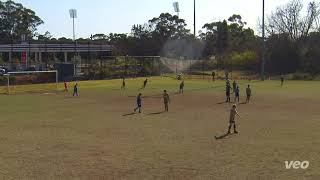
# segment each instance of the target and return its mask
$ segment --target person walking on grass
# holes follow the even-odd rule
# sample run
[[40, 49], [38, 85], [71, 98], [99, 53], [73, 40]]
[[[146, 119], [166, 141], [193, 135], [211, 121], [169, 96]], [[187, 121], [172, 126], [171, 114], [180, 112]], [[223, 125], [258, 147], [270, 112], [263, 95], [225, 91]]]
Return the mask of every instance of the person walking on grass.
[[228, 134], [232, 133], [230, 132], [233, 125], [234, 133], [236, 133], [237, 135], [238, 131], [236, 129], [235, 116], [238, 115], [236, 116], [240, 117], [239, 113], [237, 112], [237, 108], [236, 104], [234, 104], [231, 109], [230, 111], [230, 115], [229, 124], [227, 135]]
[[170, 111], [169, 110], [168, 104], [170, 103], [170, 99], [169, 95], [166, 90], [164, 90], [163, 97], [165, 109], [166, 112]]
[[68, 86], [66, 81], [64, 81], [64, 92], [68, 92]]
[[137, 112], [141, 113], [142, 101], [142, 96], [141, 98], [142, 94], [140, 93], [139, 93], [136, 100], [136, 102], [137, 106], [134, 110], [135, 113], [138, 109], [139, 111]]
[[212, 81], [215, 81], [215, 76], [216, 74], [213, 70], [212, 72]]
[[74, 86], [73, 91], [73, 96], [78, 96], [78, 84], [77, 82]]
[[249, 84], [248, 87], [246, 89], [246, 97], [247, 95], [246, 99], [246, 103], [249, 103], [250, 102], [251, 94], [251, 92], [252, 94], [251, 89]]
[[232, 84], [233, 90], [234, 94], [237, 86], [237, 82], [234, 80]]
[[142, 89], [145, 89], [147, 85], [148, 81], [148, 79], [146, 78], [143, 83], [143, 85]]
[[125, 90], [126, 85], [125, 78], [124, 76], [122, 79], [122, 83], [121, 90]]
[[230, 98], [231, 91], [231, 87], [229, 83], [227, 83], [226, 86], [226, 102], [230, 102], [231, 101]]
[[239, 104], [240, 98], [240, 93], [239, 86], [237, 86], [234, 91], [235, 95], [235, 97], [234, 102], [238, 102]]
[[183, 94], [184, 92], [184, 80], [182, 80], [180, 84], [179, 90], [179, 94]]
[[281, 81], [281, 87], [283, 87], [284, 81], [284, 76], [282, 74], [280, 79]]

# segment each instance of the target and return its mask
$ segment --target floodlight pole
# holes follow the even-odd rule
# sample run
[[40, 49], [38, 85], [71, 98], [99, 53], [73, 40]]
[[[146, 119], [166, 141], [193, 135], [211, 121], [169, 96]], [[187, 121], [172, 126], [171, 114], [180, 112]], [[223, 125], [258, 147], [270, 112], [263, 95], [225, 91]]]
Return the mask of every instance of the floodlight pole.
[[75, 20], [74, 19], [76, 18], [72, 17], [73, 21], [73, 41], [75, 41]]
[[262, 10], [262, 14], [263, 12], [262, 17], [262, 54], [261, 71], [261, 79], [264, 80], [265, 80], [265, 62], [266, 50], [265, 33], [265, 0], [261, 0], [263, 1]]
[[196, 38], [196, 0], [194, 0], [194, 35]]
[[75, 33], [75, 18], [77, 18], [77, 10], [75, 9], [70, 9], [69, 11], [71, 19], [72, 17], [73, 23], [73, 41], [75, 46], [74, 49], [74, 75], [76, 75], [76, 57], [78, 56], [77, 49], [77, 43]]

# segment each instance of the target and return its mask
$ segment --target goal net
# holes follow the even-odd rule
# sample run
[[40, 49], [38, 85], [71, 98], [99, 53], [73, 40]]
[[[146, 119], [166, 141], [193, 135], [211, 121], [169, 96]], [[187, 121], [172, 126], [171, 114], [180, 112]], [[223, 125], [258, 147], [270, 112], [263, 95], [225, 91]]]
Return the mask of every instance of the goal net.
[[58, 72], [56, 71], [23, 71], [19, 72], [10, 72], [4, 75], [1, 79], [1, 83], [2, 87], [0, 91], [2, 91], [2, 93], [12, 94], [21, 93], [45, 93], [56, 92], [58, 89]]

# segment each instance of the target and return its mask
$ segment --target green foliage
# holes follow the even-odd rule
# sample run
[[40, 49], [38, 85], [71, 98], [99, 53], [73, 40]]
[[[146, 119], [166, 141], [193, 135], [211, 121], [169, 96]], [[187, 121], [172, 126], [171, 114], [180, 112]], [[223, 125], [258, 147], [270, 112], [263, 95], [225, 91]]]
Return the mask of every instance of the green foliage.
[[0, 86], [4, 86], [7, 85], [7, 77], [5, 76], [0, 76]]
[[205, 42], [205, 46], [203, 56], [208, 57], [215, 55], [223, 56], [224, 55], [236, 51], [240, 52], [241, 51], [254, 47], [252, 44], [255, 44], [256, 38], [252, 29], [243, 27], [247, 24], [242, 19], [241, 15], [233, 15], [227, 21], [225, 20], [217, 22], [208, 23], [203, 26], [204, 32], [200, 33], [200, 38]]
[[300, 65], [300, 50], [298, 46], [297, 42], [291, 40], [289, 36], [286, 34], [281, 34], [283, 35], [278, 35], [270, 37], [268, 43], [268, 54], [267, 69], [269, 73], [276, 73], [280, 74], [293, 73], [297, 71], [299, 69]]
[[[151, 18], [146, 24], [136, 24], [132, 26], [131, 34], [116, 33], [104, 34], [100, 33], [92, 35], [91, 39], [92, 43], [99, 44], [108, 44], [113, 45], [112, 55], [117, 56], [153, 56], [158, 55], [171, 58], [179, 59], [182, 57], [185, 59], [208, 59], [214, 55], [216, 60], [209, 60], [204, 62], [206, 69], [224, 68], [222, 67], [245, 70], [260, 71], [260, 61], [262, 54], [261, 49], [261, 38], [255, 35], [253, 30], [247, 27], [247, 24], [240, 15], [234, 14], [227, 19], [214, 22], [209, 22], [203, 25], [203, 32], [200, 32], [199, 37], [194, 37], [190, 32], [184, 19], [179, 18], [178, 16], [167, 13], [162, 13], [157, 17]], [[268, 35], [267, 40], [267, 57], [266, 72], [273, 74], [278, 74], [293, 73], [299, 71], [309, 73], [313, 76], [320, 73], [320, 51], [319, 47], [320, 37], [319, 26], [316, 22], [320, 15], [320, 4], [313, 1], [309, 5], [305, 16], [299, 16], [302, 7], [301, 0], [293, 0], [284, 6], [278, 8], [268, 19], [269, 21], [266, 26]], [[35, 12], [12, 0], [4, 1], [0, 1], [0, 43], [11, 43], [11, 39], [15, 43], [19, 41], [22, 34], [26, 34], [29, 39], [36, 37], [38, 38], [31, 43], [73, 43], [72, 39], [62, 37], [58, 39], [52, 37], [50, 33], [36, 34], [37, 27], [44, 22], [37, 16]], [[130, 74], [149, 75], [158, 73], [148, 61], [140, 69], [136, 70], [134, 64], [125, 64], [125, 59], [118, 59], [117, 65], [112, 65], [108, 64], [104, 66], [98, 63], [90, 62], [89, 69], [85, 73], [87, 78], [92, 79], [114, 77], [119, 77], [126, 73]], [[76, 42], [86, 44], [91, 40], [87, 38], [79, 38]], [[13, 65], [20, 65], [20, 60], [14, 55], [13, 60]], [[293, 21], [289, 18], [283, 20], [283, 17], [291, 17], [290, 13], [297, 15], [292, 17], [298, 21]], [[193, 67], [202, 69], [203, 63], [193, 65]], [[99, 53], [92, 53], [91, 56], [97, 57]], [[164, 65], [160, 64], [161, 69], [166, 71]], [[0, 64], [4, 63], [0, 56]]]
[[1, 53], [0, 54], [0, 65], [4, 64], [4, 60]]
[[256, 52], [249, 50], [247, 50], [243, 52], [235, 52], [231, 53], [230, 58], [230, 60], [228, 64], [233, 68], [231, 69], [236, 69], [251, 70], [256, 70], [259, 64], [259, 58]]
[[27, 37], [31, 38], [34, 36], [34, 32], [36, 31], [38, 26], [42, 24], [44, 22], [37, 16], [36, 16], [35, 12], [25, 7], [21, 4], [20, 3], [16, 3], [13, 1], [9, 0], [5, 2], [0, 1], [0, 41], [6, 42], [10, 42], [12, 40], [10, 39], [16, 40], [20, 40], [21, 35], [23, 34], [27, 35]]

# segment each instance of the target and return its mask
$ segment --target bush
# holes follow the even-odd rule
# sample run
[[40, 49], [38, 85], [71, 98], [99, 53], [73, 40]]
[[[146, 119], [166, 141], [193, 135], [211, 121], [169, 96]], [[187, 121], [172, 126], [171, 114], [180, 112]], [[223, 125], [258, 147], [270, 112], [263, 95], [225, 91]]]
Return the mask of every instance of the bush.
[[255, 70], [259, 63], [258, 54], [257, 56], [256, 52], [249, 50], [247, 50], [243, 52], [233, 52], [230, 56], [229, 60], [227, 60], [228, 64], [229, 67], [233, 67], [233, 69], [244, 69], [249, 70], [247, 69]]
[[294, 73], [292, 74], [286, 75], [286, 79], [293, 80], [314, 80], [314, 76], [308, 73], [300, 73], [296, 72], [298, 73]]
[[0, 76], [0, 85], [3, 86], [7, 85], [7, 77], [3, 76]]

